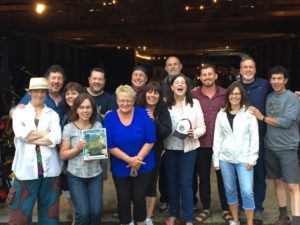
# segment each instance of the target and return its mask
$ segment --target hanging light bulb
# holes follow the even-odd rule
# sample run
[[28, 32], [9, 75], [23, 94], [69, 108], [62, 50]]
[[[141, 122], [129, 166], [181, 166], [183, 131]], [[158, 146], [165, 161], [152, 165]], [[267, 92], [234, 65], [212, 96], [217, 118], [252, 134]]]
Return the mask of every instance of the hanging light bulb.
[[39, 1], [36, 5], [36, 8], [35, 6], [36, 13], [40, 14], [44, 13], [45, 9], [46, 9], [46, 5], [44, 3], [40, 2]]

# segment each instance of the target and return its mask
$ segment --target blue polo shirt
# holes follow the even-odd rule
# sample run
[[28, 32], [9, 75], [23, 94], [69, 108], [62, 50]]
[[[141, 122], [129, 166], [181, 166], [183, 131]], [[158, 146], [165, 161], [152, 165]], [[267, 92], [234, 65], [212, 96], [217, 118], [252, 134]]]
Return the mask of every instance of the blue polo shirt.
[[[106, 116], [104, 120], [104, 126], [107, 132], [107, 142], [108, 148], [119, 148], [128, 155], [132, 157], [137, 155], [140, 150], [145, 143], [151, 144], [156, 142], [156, 138], [155, 127], [153, 120], [148, 116], [147, 112], [144, 108], [134, 107], [134, 113], [133, 118], [131, 124], [127, 126], [123, 125], [120, 120], [116, 110], [109, 112]], [[124, 161], [112, 155], [111, 156], [111, 171], [113, 176], [120, 177], [126, 177], [130, 176], [130, 171], [131, 169], [127, 167], [128, 164]], [[154, 152], [152, 148], [148, 155], [143, 159], [146, 164], [142, 165], [138, 171], [141, 175], [143, 173], [150, 172], [154, 167], [155, 163]]]

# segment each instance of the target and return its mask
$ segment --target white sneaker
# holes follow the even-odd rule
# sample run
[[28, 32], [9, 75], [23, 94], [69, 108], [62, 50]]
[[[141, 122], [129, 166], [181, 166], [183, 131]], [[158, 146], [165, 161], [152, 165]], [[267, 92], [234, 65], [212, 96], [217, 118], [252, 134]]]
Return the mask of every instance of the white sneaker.
[[229, 225], [240, 225], [240, 222], [235, 223], [233, 220], [230, 220], [229, 223]]
[[130, 225], [134, 225], [134, 221], [132, 221], [128, 224]]
[[145, 223], [145, 225], [154, 225], [153, 222], [154, 221], [150, 218], [146, 218]]

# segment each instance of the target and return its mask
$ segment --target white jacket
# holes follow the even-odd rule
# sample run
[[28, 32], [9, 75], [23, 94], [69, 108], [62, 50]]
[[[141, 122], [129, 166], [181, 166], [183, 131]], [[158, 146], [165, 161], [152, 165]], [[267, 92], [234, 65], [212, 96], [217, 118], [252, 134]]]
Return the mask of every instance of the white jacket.
[[227, 113], [222, 108], [217, 115], [214, 134], [213, 151], [213, 161], [214, 167], [219, 167], [219, 160], [225, 161], [231, 163], [237, 164], [238, 163], [248, 163], [254, 166], [258, 157], [259, 145], [258, 124], [256, 119], [244, 106], [235, 116], [233, 122], [233, 130], [232, 130], [227, 117]]
[[[186, 103], [185, 99], [182, 103], [182, 107], [184, 116], [184, 118], [188, 118], [191, 123], [193, 131], [193, 138], [187, 137], [184, 140], [184, 152], [188, 152], [192, 150], [196, 150], [200, 145], [199, 138], [200, 137], [206, 132], [206, 126], [205, 126], [203, 113], [199, 102], [197, 99], [193, 99], [193, 106], [192, 108], [190, 104], [186, 104]], [[168, 143], [168, 138], [165, 141], [165, 145], [167, 149]], [[171, 111], [173, 107], [172, 108], [168, 110]], [[172, 130], [173, 134], [174, 130]]]
[[16, 150], [13, 162], [12, 168], [18, 180], [27, 180], [38, 179], [37, 157], [36, 154], [35, 145], [27, 142], [26, 138], [31, 131], [38, 130], [48, 130], [49, 134], [44, 137], [48, 138], [52, 142], [52, 146], [40, 146], [42, 161], [44, 172], [44, 177], [55, 177], [60, 175], [61, 171], [61, 161], [57, 152], [56, 145], [60, 143], [61, 139], [61, 130], [59, 122], [59, 117], [57, 113], [53, 110], [45, 106], [41, 114], [39, 122], [37, 128], [34, 121], [35, 119], [35, 108], [29, 103], [22, 109], [16, 108], [12, 116], [13, 120], [13, 128], [15, 136], [14, 141], [15, 148]]

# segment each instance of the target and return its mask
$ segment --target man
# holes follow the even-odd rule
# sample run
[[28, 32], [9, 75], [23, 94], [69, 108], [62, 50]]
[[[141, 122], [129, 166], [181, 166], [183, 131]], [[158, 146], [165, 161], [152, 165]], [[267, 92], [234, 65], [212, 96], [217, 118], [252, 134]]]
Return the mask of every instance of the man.
[[87, 87], [87, 91], [95, 100], [102, 118], [104, 117], [107, 112], [116, 108], [117, 107], [115, 98], [110, 94], [108, 92], [104, 91], [104, 89], [106, 82], [105, 76], [105, 72], [103, 68], [94, 68], [90, 70], [90, 75], [88, 78], [89, 87]]
[[[247, 99], [251, 106], [258, 108], [261, 112], [265, 113], [265, 104], [267, 96], [272, 90], [270, 85], [267, 80], [261, 79], [256, 77], [256, 65], [254, 59], [248, 56], [242, 58], [240, 64], [240, 72], [241, 78], [240, 82], [245, 90], [247, 94]], [[266, 184], [265, 180], [266, 176], [264, 158], [264, 138], [266, 130], [266, 125], [262, 122], [258, 120], [260, 141], [259, 144], [259, 157], [255, 166], [254, 167], [254, 193], [255, 207], [254, 222], [258, 224], [263, 224], [262, 214], [264, 209], [263, 207], [263, 203], [265, 199], [266, 191]]]
[[[117, 106], [115, 98], [110, 94], [108, 92], [104, 91], [104, 89], [106, 82], [105, 75], [105, 71], [103, 68], [98, 67], [91, 69], [90, 74], [88, 78], [89, 87], [86, 88], [87, 92], [95, 99], [99, 112], [101, 118], [98, 119], [103, 120], [107, 112], [117, 108]], [[101, 160], [101, 162], [103, 170], [103, 179], [106, 180], [107, 178], [107, 159], [103, 159], [105, 160]]]
[[165, 70], [167, 74], [167, 76], [163, 79], [161, 85], [162, 83], [162, 89], [164, 93], [164, 96], [166, 96], [168, 91], [170, 88], [170, 82], [173, 76], [180, 74], [182, 69], [182, 65], [180, 61], [177, 57], [173, 56], [171, 56], [167, 58], [165, 65]]
[[275, 193], [280, 213], [278, 220], [273, 225], [289, 225], [290, 223], [287, 211], [287, 196], [285, 188], [285, 184], [287, 184], [290, 194], [291, 204], [291, 208], [293, 219], [293, 224], [298, 225], [300, 224], [300, 200], [299, 177], [299, 167], [297, 154], [299, 141], [300, 104], [297, 96], [285, 87], [288, 81], [288, 72], [283, 66], [276, 66], [270, 69], [269, 74], [270, 82], [274, 90], [275, 91], [268, 95], [266, 103], [266, 114], [262, 113], [259, 109], [253, 107], [249, 110], [255, 115], [257, 119], [267, 124], [267, 130], [265, 140], [265, 146], [266, 150], [265, 154], [267, 177], [274, 180]]
[[[60, 118], [60, 120], [63, 116], [63, 111], [61, 106], [61, 102], [62, 98], [61, 99], [60, 91], [63, 86], [65, 78], [65, 72], [63, 68], [59, 65], [51, 65], [44, 75], [47, 81], [47, 84], [49, 89], [44, 102], [47, 106], [57, 112]], [[21, 107], [21, 108], [28, 104], [31, 99], [31, 95], [27, 92], [23, 97], [18, 104], [17, 108]], [[14, 108], [10, 110], [10, 115], [12, 115]]]
[[[200, 141], [201, 147], [197, 149], [196, 173], [198, 174], [200, 180], [199, 185], [199, 192], [203, 210], [200, 213], [195, 219], [201, 223], [205, 220], [210, 216], [211, 192], [210, 176], [212, 157], [212, 149], [214, 132], [215, 122], [217, 114], [224, 105], [226, 90], [220, 86], [216, 85], [216, 81], [218, 78], [218, 74], [217, 74], [213, 65], [207, 64], [202, 67], [201, 69], [199, 78], [202, 84], [202, 86], [193, 89], [191, 93], [193, 98], [199, 99], [204, 116], [206, 128], [206, 133], [199, 139]], [[216, 170], [219, 197], [223, 213], [222, 216], [225, 221], [228, 222], [232, 219], [228, 206], [222, 177], [220, 170]]]
[[146, 68], [142, 65], [138, 65], [134, 67], [133, 70], [131, 77], [131, 85], [134, 90], [136, 93], [136, 101], [138, 104], [141, 100], [143, 88], [144, 88], [148, 80], [148, 72]]

